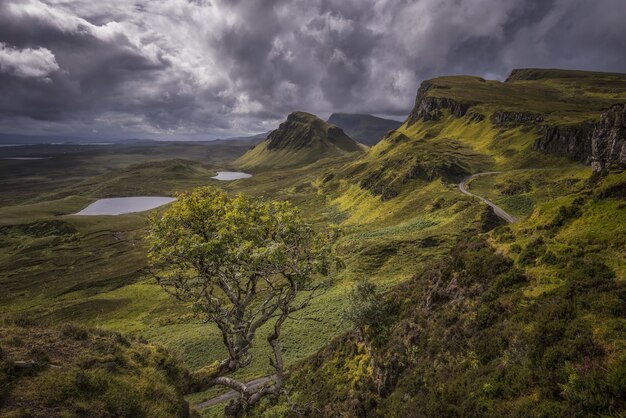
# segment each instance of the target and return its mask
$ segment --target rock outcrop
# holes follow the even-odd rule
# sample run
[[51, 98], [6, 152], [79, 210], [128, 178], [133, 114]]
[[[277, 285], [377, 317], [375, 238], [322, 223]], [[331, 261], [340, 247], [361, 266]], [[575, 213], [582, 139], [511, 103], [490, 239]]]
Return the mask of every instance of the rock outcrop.
[[288, 116], [286, 121], [280, 124], [279, 128], [273, 131], [268, 135], [267, 139], [254, 147], [235, 162], [240, 168], [276, 168], [308, 164], [323, 158], [336, 157], [355, 152], [362, 152], [365, 147], [346, 135], [342, 129], [326, 122], [314, 115], [304, 112], [293, 112]]
[[471, 103], [462, 103], [450, 98], [444, 97], [433, 97], [428, 95], [429, 90], [433, 89], [433, 85], [427, 81], [423, 82], [418, 90], [415, 105], [407, 120], [407, 126], [411, 126], [421, 120], [426, 121], [436, 121], [441, 118], [443, 109], [447, 109], [454, 117], [459, 118], [465, 116], [471, 106]]
[[440, 178], [454, 182], [458, 182], [459, 181], [469, 174], [460, 162], [453, 158], [445, 161], [428, 162], [417, 158], [414, 165], [411, 166], [405, 176], [408, 179], [424, 179], [428, 181], [431, 181], [437, 178]]
[[495, 126], [502, 127], [511, 127], [523, 125], [542, 123], [544, 119], [540, 114], [528, 112], [517, 112], [497, 111], [492, 114], [490, 118], [491, 123]]
[[340, 128], [334, 125], [326, 123], [314, 115], [304, 112], [293, 112], [288, 116], [286, 121], [280, 124], [279, 128], [271, 132], [267, 138], [267, 150], [273, 150], [286, 149], [297, 150], [315, 145], [318, 141], [326, 139], [339, 148], [346, 151], [356, 151], [360, 150], [359, 145]]
[[587, 121], [574, 125], [546, 127], [544, 136], [536, 140], [533, 146], [534, 150], [561, 155], [591, 166], [594, 173], [606, 174], [611, 167], [615, 165], [621, 168], [626, 168], [626, 105], [620, 104], [612, 107], [602, 114], [599, 122]]
[[591, 121], [587, 121], [580, 124], [572, 125], [547, 127], [543, 137], [536, 140], [533, 146], [533, 150], [565, 156], [569, 158], [588, 165], [591, 161], [591, 137], [595, 128], [595, 124]]
[[591, 139], [591, 165], [594, 173], [605, 174], [614, 164], [621, 168], [626, 168], [626, 104], [615, 105], [602, 115], [600, 122], [597, 125]]

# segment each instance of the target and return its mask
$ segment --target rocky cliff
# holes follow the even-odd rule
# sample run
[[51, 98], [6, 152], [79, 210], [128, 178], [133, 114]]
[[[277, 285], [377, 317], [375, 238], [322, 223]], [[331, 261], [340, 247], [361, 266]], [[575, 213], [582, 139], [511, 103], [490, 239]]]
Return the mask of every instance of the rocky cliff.
[[495, 126], [502, 127], [512, 127], [522, 125], [537, 124], [543, 122], [544, 120], [543, 116], [539, 114], [531, 112], [519, 112], [495, 111], [490, 118], [491, 123]]
[[533, 145], [533, 150], [555, 154], [562, 155], [585, 164], [590, 164], [592, 151], [591, 146], [591, 137], [595, 128], [595, 123], [591, 121], [587, 121], [580, 124], [561, 126], [544, 127], [545, 132], [542, 138], [537, 139]]
[[275, 168], [306, 164], [324, 158], [340, 156], [355, 152], [362, 152], [365, 147], [346, 135], [342, 129], [334, 125], [328, 123], [309, 113], [303, 112], [293, 112], [288, 116], [286, 121], [280, 124], [279, 128], [273, 131], [268, 135], [267, 139], [250, 150], [235, 163], [243, 168]]
[[465, 116], [472, 103], [463, 103], [447, 97], [435, 97], [428, 94], [434, 88], [433, 84], [428, 81], [424, 81], [418, 90], [414, 107], [408, 118], [406, 123], [408, 127], [416, 123], [421, 120], [426, 121], [436, 121], [441, 118], [443, 109], [447, 109], [454, 117], [459, 118]]
[[613, 165], [620, 167], [626, 167], [626, 105], [621, 104], [613, 106], [602, 114], [599, 122], [588, 121], [573, 125], [546, 127], [544, 136], [535, 141], [532, 149], [566, 156], [572, 159], [591, 166], [594, 173], [606, 174]]
[[602, 115], [600, 122], [596, 126], [591, 141], [591, 163], [593, 171], [597, 173], [606, 174], [613, 164], [621, 168], [626, 168], [626, 105], [623, 104], [614, 106]]
[[297, 150], [311, 147], [322, 141], [327, 141], [339, 148], [348, 152], [361, 150], [359, 145], [340, 128], [334, 125], [326, 123], [314, 115], [304, 112], [293, 112], [288, 116], [286, 121], [280, 124], [279, 128], [271, 132], [266, 139], [267, 143], [267, 150], [273, 150], [286, 149]]

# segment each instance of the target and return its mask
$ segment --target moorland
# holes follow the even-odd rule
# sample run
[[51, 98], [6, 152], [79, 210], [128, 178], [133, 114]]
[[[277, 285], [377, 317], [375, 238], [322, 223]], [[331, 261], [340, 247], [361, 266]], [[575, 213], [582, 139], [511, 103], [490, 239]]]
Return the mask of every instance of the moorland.
[[[466, 76], [442, 77], [424, 82], [418, 91], [415, 106], [401, 126], [388, 132], [370, 147], [359, 144], [334, 125], [298, 111], [260, 143], [143, 143], [100, 145], [37, 145], [0, 147], [0, 306], [4, 323], [0, 343], [3, 366], [0, 413], [9, 416], [102, 416], [115, 409], [117, 416], [184, 416], [187, 404], [194, 406], [224, 391], [216, 388], [195, 394], [187, 390], [189, 375], [225, 355], [218, 330], [162, 291], [147, 270], [146, 212], [112, 216], [72, 216], [99, 197], [170, 195], [208, 184], [230, 193], [291, 201], [317, 230], [338, 227], [341, 234], [334, 247], [343, 264], [330, 289], [310, 304], [306, 313], [317, 321], [287, 321], [282, 337], [291, 398], [310, 416], [615, 416], [626, 412], [626, 245], [625, 166], [626, 74], [527, 69], [514, 71], [505, 82]], [[246, 381], [270, 375], [267, 346], [254, 345], [252, 363], [235, 374]], [[293, 415], [292, 405], [282, 398], [248, 412], [253, 416]], [[458, 185], [477, 173], [489, 173], [467, 180], [465, 188], [509, 213], [515, 222], [507, 222], [475, 196], [462, 193]], [[220, 170], [247, 171], [252, 177], [230, 181], [212, 179]], [[223, 403], [192, 411], [203, 416], [221, 416]], [[149, 379], [158, 382], [153, 390], [144, 389]], [[2, 158], [42, 158], [34, 161]]]

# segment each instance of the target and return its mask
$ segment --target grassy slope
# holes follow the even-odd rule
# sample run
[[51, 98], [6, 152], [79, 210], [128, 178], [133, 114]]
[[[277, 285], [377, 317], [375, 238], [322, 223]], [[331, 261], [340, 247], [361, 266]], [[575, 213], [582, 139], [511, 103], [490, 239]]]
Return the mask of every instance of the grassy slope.
[[[529, 279], [514, 301], [505, 298], [504, 303], [520, 304], [508, 309], [523, 311], [529, 305], [543, 303], [542, 295], [559, 301], [573, 263], [585, 260], [599, 260], [614, 272], [617, 287], [625, 282], [624, 248], [626, 241], [623, 197], [624, 173], [612, 173], [598, 184], [589, 181], [591, 173], [589, 168], [565, 159], [532, 151], [532, 142], [542, 134], [539, 126], [494, 127], [488, 118], [495, 111], [541, 112], [548, 124], [564, 124], [599, 118], [599, 113], [613, 103], [626, 100], [626, 76], [557, 73], [558, 79], [552, 78], [535, 81], [522, 80], [505, 84], [471, 77], [442, 77], [433, 82], [439, 86], [428, 94], [474, 103], [470, 111], [485, 114], [485, 119], [479, 122], [453, 117], [444, 110], [441, 120], [406, 125], [371, 149], [367, 155], [344, 168], [340, 180], [330, 180], [325, 187], [337, 196], [334, 201], [345, 213], [344, 225], [359, 227], [378, 225], [363, 236], [373, 236], [382, 251], [397, 247], [397, 239], [407, 231], [409, 236], [417, 236], [420, 230], [442, 232], [449, 225], [449, 245], [454, 236], [470, 224], [467, 213], [477, 213], [477, 206], [458, 197], [454, 180], [455, 172], [443, 163], [453, 161], [469, 173], [502, 169], [502, 174], [480, 177], [469, 185], [473, 191], [489, 198], [521, 218], [520, 222], [491, 236], [490, 241], [496, 250], [510, 257]], [[337, 343], [320, 352], [311, 363], [295, 369], [294, 398], [338, 413], [346, 406], [349, 411], [367, 402], [368, 382], [374, 378], [367, 346], [349, 342]], [[624, 334], [614, 331], [624, 324], [613, 315], [583, 308], [579, 313], [608, 354], [599, 361], [610, 365], [624, 354], [626, 340]], [[406, 402], [416, 396], [412, 390], [420, 386], [415, 375], [407, 372], [406, 380], [379, 411], [382, 415], [398, 413]], [[429, 182], [408, 174], [417, 161], [424, 167], [441, 168], [442, 177]], [[440, 197], [452, 204], [439, 218], [430, 211]], [[425, 411], [424, 398], [416, 397], [405, 411]], [[413, 305], [426, 295], [421, 290], [429, 284], [419, 279]], [[399, 316], [399, 333], [412, 326], [407, 317]], [[540, 237], [545, 244], [532, 262], [524, 261], [531, 257]], [[470, 205], [459, 217], [465, 218], [455, 223], [454, 208]], [[394, 190], [388, 200], [381, 203], [380, 190]], [[427, 383], [431, 385], [455, 385], [454, 381], [438, 380]], [[314, 388], [297, 382], [315, 382], [317, 396], [309, 396]], [[416, 272], [427, 263], [423, 260], [414, 264], [408, 263]], [[538, 405], [548, 398], [530, 394]], [[434, 328], [431, 333], [445, 335], [445, 329]], [[500, 412], [507, 413], [516, 408], [508, 404]], [[407, 263], [404, 259], [391, 257], [392, 262]], [[428, 345], [420, 345], [422, 350], [436, 350]], [[355, 233], [355, 242], [367, 242]], [[532, 320], [542, 323], [543, 317], [539, 316]], [[442, 253], [446, 248], [445, 244], [437, 249]], [[494, 366], [485, 366], [490, 374]], [[621, 303], [611, 299], [612, 306]], [[352, 247], [348, 253], [357, 254]]]
[[[580, 181], [590, 173], [586, 167], [558, 158], [530, 151], [530, 146], [539, 133], [529, 128], [495, 129], [487, 119], [476, 124], [444, 114], [443, 120], [401, 127], [397, 133], [381, 142], [360, 159], [353, 156], [323, 160], [301, 168], [259, 172], [252, 178], [229, 183], [213, 183], [229, 190], [293, 200], [312, 221], [321, 226], [329, 222], [339, 223], [345, 232], [337, 248], [346, 261], [346, 268], [337, 279], [337, 285], [312, 306], [310, 312], [325, 319], [322, 323], [292, 323], [286, 335], [286, 363], [294, 364], [315, 352], [329, 339], [348, 329], [340, 319], [351, 284], [367, 276], [387, 289], [407, 279], [427, 263], [444, 256], [464, 229], [479, 221], [482, 207], [474, 200], [457, 192], [455, 179], [446, 177], [449, 160], [469, 172], [497, 169], [558, 167], [560, 171], [546, 170], [541, 184], [510, 203], [488, 194], [520, 215], [534, 214], [519, 224], [520, 228], [532, 222], [539, 204], [558, 211], [557, 198], [566, 204], [573, 199], [564, 195], [576, 191], [576, 185], [563, 189], [560, 185], [571, 177]], [[44, 287], [7, 302], [3, 306], [10, 311], [44, 316], [55, 321], [71, 318], [76, 322], [145, 335], [149, 340], [161, 343], [179, 354], [191, 368], [207, 365], [223, 354], [215, 330], [189, 315], [187, 308], [170, 300], [145, 276], [132, 276], [142, 265], [141, 243], [133, 240], [128, 243], [114, 241], [119, 232], [124, 236], [141, 237], [143, 214], [114, 217], [98, 217], [79, 221], [73, 217], [63, 218], [78, 229], [80, 242], [69, 249], [80, 274], [69, 278], [67, 283], [82, 282], [86, 288], [63, 294], [62, 272], [72, 270], [51, 268], [59, 243], [27, 242], [23, 249], [15, 240], [7, 246], [32, 258], [44, 257], [38, 264], [42, 272], [50, 271]], [[22, 223], [73, 211], [87, 203], [84, 197], [70, 197], [57, 201], [2, 209], [1, 213], [9, 223]], [[590, 211], [601, 211], [595, 217], [583, 218], [583, 232], [572, 230], [569, 234], [585, 241], [585, 230], [604, 231], [596, 222], [616, 216], [619, 204], [611, 203], [605, 207], [590, 205]], [[99, 255], [103, 249], [128, 248], [100, 261], [126, 271], [117, 276], [105, 269], [89, 269], [89, 263], [79, 266], [85, 254]], [[258, 346], [256, 363], [240, 373], [240, 377], [251, 378], [267, 373], [263, 346]], [[367, 179], [394, 190], [398, 195], [386, 201], [360, 185]], [[406, 174], [416, 161], [444, 176], [407, 178]], [[562, 114], [562, 121], [587, 118], [586, 104]], [[490, 106], [485, 92], [484, 112], [497, 110], [506, 96], [498, 93], [498, 99]], [[458, 91], [464, 91], [462, 85], [479, 92], [475, 84], [481, 81], [459, 79]], [[479, 178], [472, 187], [487, 191], [479, 182], [498, 181], [499, 177]], [[44, 309], [29, 311], [34, 293], [42, 295], [37, 301]], [[126, 184], [112, 181], [107, 194]], [[28, 282], [29, 271], [12, 270]], [[619, 257], [615, 257], [614, 269], [624, 271]], [[527, 81], [520, 81], [518, 94], [525, 93]], [[210, 395], [205, 394], [190, 398], [195, 402]], [[525, 231], [520, 233], [520, 245], [524, 245]], [[88, 239], [92, 233], [100, 234], [102, 238]], [[593, 93], [604, 99], [608, 92]], [[501, 246], [506, 252], [514, 242]], [[116, 285], [111, 277], [123, 277]], [[565, 85], [550, 80], [549, 85]], [[537, 284], [546, 281], [538, 276]]]
[[144, 342], [127, 340], [119, 334], [100, 330], [87, 330], [73, 326], [55, 327], [44, 327], [3, 324], [0, 328], [0, 414], [4, 417], [72, 417], [79, 416], [102, 417], [116, 416], [137, 417], [186, 417], [187, 404], [181, 394], [187, 374], [166, 351]]

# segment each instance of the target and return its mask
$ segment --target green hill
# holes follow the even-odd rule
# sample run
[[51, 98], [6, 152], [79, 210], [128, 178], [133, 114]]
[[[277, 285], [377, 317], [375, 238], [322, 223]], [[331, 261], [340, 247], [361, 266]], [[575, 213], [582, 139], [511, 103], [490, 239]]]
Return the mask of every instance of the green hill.
[[360, 153], [366, 148], [355, 141], [347, 135], [339, 128], [320, 119], [314, 115], [304, 112], [293, 112], [288, 117], [278, 128], [270, 133], [265, 141], [255, 146], [234, 163], [244, 169], [267, 168], [279, 168], [291, 166], [299, 166], [311, 163], [324, 158], [345, 156], [350, 153]]
[[553, 156], [565, 157], [589, 165], [595, 157], [592, 152], [593, 133], [603, 114], [614, 105], [626, 102], [626, 75], [557, 70], [516, 70], [506, 83], [467, 76], [440, 77], [424, 82], [419, 89], [414, 108], [402, 126], [387, 136], [347, 170], [348, 175], [363, 188], [386, 199], [412, 188], [411, 181], [419, 178], [455, 181], [467, 174], [488, 170], [509, 170], [523, 168], [542, 168], [559, 167]]
[[[172, 192], [207, 183], [236, 192], [294, 202], [317, 229], [338, 223], [341, 233], [335, 246], [344, 266], [330, 290], [314, 300], [304, 315], [321, 321], [290, 321], [284, 333], [285, 361], [289, 368], [288, 386], [291, 402], [315, 416], [619, 416], [624, 413], [626, 266], [623, 255], [626, 244], [624, 149], [625, 75], [532, 69], [515, 71], [506, 83], [471, 77], [442, 77], [424, 82], [408, 120], [367, 152], [333, 126], [299, 111], [237, 163], [256, 171], [251, 179], [233, 182], [210, 181], [214, 168], [232, 166], [225, 161], [211, 161], [212, 165], [173, 160], [128, 165], [135, 157], [107, 155], [97, 157], [125, 165], [53, 191], [69, 197], [52, 201], [42, 195], [35, 202], [2, 208], [0, 280], [7, 291], [0, 298], [3, 311], [12, 318], [25, 316], [54, 324], [69, 320], [145, 337], [177, 354], [185, 365], [194, 371], [224, 356], [218, 330], [194, 317], [189, 307], [171, 300], [145, 272], [144, 214], [89, 218], [62, 216], [77, 211], [95, 197], [134, 193]], [[492, 171], [469, 182], [467, 189], [494, 202], [518, 219], [513, 225], [500, 222], [479, 199], [460, 193], [458, 184], [469, 174]], [[264, 344], [257, 344], [252, 364], [236, 376], [244, 381], [270, 374]], [[376, 288], [348, 323], [342, 317], [355, 306], [352, 288], [367, 279]], [[282, 399], [249, 414], [253, 416], [289, 416], [292, 406]], [[214, 391], [187, 396], [192, 405], [218, 394]], [[224, 403], [200, 411], [205, 416], [222, 416]], [[67, 409], [93, 401], [80, 395], [62, 406]], [[144, 406], [144, 394], [131, 393]]]
[[[623, 416], [626, 410], [626, 320], [626, 263], [622, 254], [626, 241], [625, 195], [626, 169], [626, 75], [572, 71], [527, 69], [514, 71], [506, 83], [465, 76], [442, 77], [424, 82], [418, 91], [415, 107], [403, 125], [359, 158], [320, 180], [320, 192], [342, 213], [343, 227], [351, 231], [341, 242], [349, 266], [358, 266], [360, 287], [349, 296], [349, 316], [355, 329], [335, 339], [314, 356], [293, 369], [288, 383], [292, 402], [302, 403], [313, 416], [526, 416], [539, 417], [578, 416]], [[469, 185], [472, 192], [491, 200], [518, 218], [516, 224], [498, 225], [480, 214], [484, 204], [459, 196], [458, 183], [471, 173], [493, 172], [475, 179]], [[431, 257], [416, 264], [411, 278], [391, 287], [387, 281], [427, 251]], [[262, 416], [284, 413], [289, 406], [281, 403], [259, 412]]]

